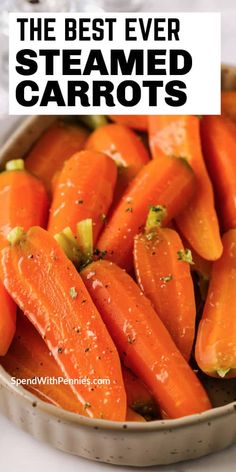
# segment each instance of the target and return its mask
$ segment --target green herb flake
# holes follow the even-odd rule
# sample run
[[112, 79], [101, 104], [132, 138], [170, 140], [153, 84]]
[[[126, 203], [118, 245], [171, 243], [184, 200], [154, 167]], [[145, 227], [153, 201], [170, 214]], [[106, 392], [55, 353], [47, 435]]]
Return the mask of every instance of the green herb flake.
[[160, 280], [166, 283], [171, 282], [169, 281], [173, 280], [173, 276], [171, 274], [167, 276], [160, 277]]
[[69, 292], [72, 299], [76, 299], [78, 295], [77, 291], [75, 287], [71, 287]]
[[75, 203], [79, 205], [83, 204], [85, 202], [82, 200], [76, 200]]
[[223, 369], [219, 369], [217, 370], [217, 374], [222, 378], [224, 378], [231, 369], [230, 368], [227, 368]]
[[129, 208], [126, 208], [125, 212], [131, 212], [132, 213], [133, 212], [133, 208], [131, 207], [127, 207]]
[[63, 351], [63, 348], [61, 347], [58, 348], [58, 352], [60, 355]]
[[178, 251], [177, 252], [178, 260], [182, 262], [185, 262], [191, 264], [189, 265], [194, 265], [194, 264], [191, 251], [190, 249], [182, 249]]

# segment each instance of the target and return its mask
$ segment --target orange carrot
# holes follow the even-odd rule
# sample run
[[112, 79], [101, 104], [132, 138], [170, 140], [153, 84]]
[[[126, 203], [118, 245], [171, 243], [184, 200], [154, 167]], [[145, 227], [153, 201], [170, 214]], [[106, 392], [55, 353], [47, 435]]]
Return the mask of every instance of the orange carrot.
[[218, 221], [214, 205], [214, 200], [212, 187], [203, 158], [201, 148], [199, 128], [199, 118], [192, 116], [149, 116], [149, 135], [151, 151], [154, 158], [158, 157], [160, 150], [167, 155], [172, 155], [185, 158], [192, 167], [196, 176], [197, 184], [197, 191], [190, 203], [176, 218], [176, 222], [182, 233], [197, 253], [207, 260], [216, 260], [222, 255], [222, 245], [219, 230]]
[[197, 363], [202, 370], [209, 375], [223, 377], [236, 377], [236, 352], [235, 348], [236, 342], [236, 323], [234, 314], [236, 309], [236, 229], [227, 231], [223, 237], [223, 243], [224, 249], [222, 257], [214, 263], [206, 302], [202, 319], [199, 325], [195, 352]]
[[132, 421], [146, 422], [145, 418], [130, 408], [129, 407], [127, 408], [126, 421], [130, 421], [134, 422]]
[[26, 158], [26, 168], [36, 176], [42, 179], [48, 192], [51, 192], [51, 182], [54, 174], [62, 168], [64, 161], [71, 157], [74, 153], [83, 149], [88, 135], [88, 133], [83, 127], [61, 122], [57, 122], [45, 131], [30, 151]]
[[2, 283], [0, 283], [0, 304], [1, 308], [0, 313], [0, 356], [4, 356], [7, 352], [12, 341], [15, 332], [16, 320], [16, 306], [14, 302], [9, 295], [5, 289]]
[[[187, 361], [189, 361], [194, 340], [196, 311], [193, 284], [190, 272], [189, 263], [192, 264], [191, 252], [184, 249], [182, 242], [177, 232], [172, 229], [166, 228], [159, 228], [152, 225], [149, 229], [135, 237], [134, 246], [134, 262], [137, 279], [140, 287], [144, 293], [151, 301], [154, 308], [171, 335], [176, 345]], [[155, 210], [150, 210], [150, 217], [152, 212]]]
[[127, 398], [127, 404], [129, 408], [146, 418], [152, 419], [156, 419], [159, 415], [158, 408], [154, 399], [152, 395], [142, 381], [128, 369], [123, 365], [122, 370], [123, 377]]
[[[41, 337], [23, 313], [19, 312], [17, 316], [17, 324], [16, 331], [13, 342], [6, 356], [0, 360], [1, 364], [9, 374], [17, 379], [35, 379], [35, 383], [29, 383], [23, 386], [32, 393], [41, 399], [54, 405], [70, 411], [84, 415], [84, 410], [81, 404], [76, 397], [69, 385], [66, 383], [65, 376], [52, 356], [45, 343]], [[50, 377], [55, 380], [55, 383], [47, 383], [46, 379]], [[56, 381], [60, 381], [59, 385]]]
[[196, 376], [177, 348], [165, 327], [152, 307], [150, 302], [140, 290], [131, 277], [123, 270], [110, 261], [100, 260], [89, 265], [81, 271], [81, 276], [93, 299], [116, 345], [122, 359], [126, 366], [132, 370], [147, 386], [166, 415], [171, 418], [175, 418], [205, 411], [211, 407], [208, 397]]
[[230, 121], [227, 117], [221, 116], [207, 116], [203, 118], [201, 125], [202, 139], [204, 155], [214, 187], [219, 214], [224, 232], [236, 226], [236, 168], [235, 164], [236, 142], [236, 124]]
[[90, 149], [102, 152], [106, 154], [114, 160], [118, 166], [118, 180], [116, 190], [115, 202], [116, 200], [117, 202], [121, 195], [127, 187], [128, 183], [133, 179], [144, 164], [148, 163], [149, 159], [148, 153], [144, 145], [138, 136], [131, 130], [119, 124], [107, 124], [107, 125], [97, 128], [90, 136], [86, 144], [86, 149]]
[[222, 113], [226, 115], [234, 121], [236, 121], [236, 91], [223, 91], [221, 97], [221, 107]]
[[133, 129], [143, 131], [147, 131], [148, 127], [148, 117], [145, 115], [110, 115], [111, 120], [119, 124], [124, 125]]
[[114, 188], [116, 183], [117, 171], [116, 165], [109, 157], [101, 153], [94, 151], [82, 151], [73, 155], [65, 164], [58, 178], [55, 189], [50, 214], [48, 229], [51, 234], [56, 234], [62, 231], [66, 227], [70, 227], [75, 234], [77, 223], [87, 218], [91, 218], [93, 222], [93, 238], [95, 243], [102, 228], [109, 208], [112, 202]]
[[162, 156], [159, 160], [150, 161], [147, 165], [143, 167], [129, 186], [108, 222], [104, 231], [101, 235], [97, 245], [99, 249], [107, 251], [107, 257], [122, 267], [129, 269], [132, 265], [132, 256], [134, 236], [141, 230], [146, 220], [150, 205], [161, 205], [166, 207], [167, 215], [164, 221], [166, 223], [179, 213], [188, 202], [192, 195], [195, 189], [195, 179], [190, 167], [184, 161], [166, 156]]
[[[93, 417], [124, 421], [126, 414], [126, 396], [123, 383], [120, 362], [116, 349], [95, 306], [92, 301], [79, 275], [73, 265], [67, 258], [52, 236], [46, 231], [38, 227], [33, 227], [25, 234], [20, 228], [16, 228], [7, 236], [11, 244], [1, 251], [0, 274], [5, 287], [44, 339], [48, 347], [67, 379], [80, 379], [89, 378], [90, 383], [76, 383], [70, 386], [84, 409], [84, 414]], [[106, 383], [98, 383], [99, 378], [106, 379]]]
[[[0, 248], [7, 244], [6, 237], [8, 232], [17, 225], [23, 226], [26, 230], [35, 224], [45, 226], [47, 218], [47, 211], [48, 205], [46, 192], [40, 181], [24, 170], [24, 161], [20, 159], [11, 161], [6, 164], [6, 170], [0, 174], [0, 205], [1, 209], [0, 216]], [[16, 306], [0, 282], [0, 355], [5, 355], [11, 343], [15, 332], [16, 316]]]
[[6, 171], [0, 173], [0, 205], [1, 209], [0, 216], [0, 234], [4, 237], [6, 237], [10, 230], [17, 225], [22, 226], [26, 231], [33, 225], [37, 225], [45, 227], [47, 221], [48, 203], [46, 192], [42, 183], [35, 177], [26, 171], [24, 169], [24, 161], [20, 159], [9, 161], [6, 165]]

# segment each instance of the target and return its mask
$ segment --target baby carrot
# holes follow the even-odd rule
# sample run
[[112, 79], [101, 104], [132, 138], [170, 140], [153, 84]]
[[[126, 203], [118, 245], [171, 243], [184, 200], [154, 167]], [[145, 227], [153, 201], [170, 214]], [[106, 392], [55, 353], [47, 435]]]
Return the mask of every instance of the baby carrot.
[[62, 170], [57, 180], [52, 203], [49, 220], [48, 229], [51, 234], [56, 234], [61, 232], [64, 228], [69, 226], [75, 234], [77, 223], [84, 219], [91, 218], [93, 222], [93, 239], [95, 244], [100, 232], [104, 224], [108, 210], [111, 204], [117, 176], [117, 169], [114, 161], [104, 154], [93, 151], [82, 151], [73, 155], [70, 159], [66, 161]]
[[0, 283], [0, 308], [1, 306], [0, 315], [0, 356], [4, 356], [7, 352], [12, 341], [15, 332], [16, 320], [16, 306], [14, 302], [9, 295], [5, 289], [2, 283]]
[[135, 411], [128, 407], [127, 409], [126, 420], [127, 421], [133, 421], [131, 422], [135, 421], [144, 422], [146, 421], [145, 418]]
[[[192, 263], [191, 252], [184, 249], [182, 242], [178, 234], [175, 230], [167, 228], [159, 228], [155, 225], [135, 237], [134, 246], [134, 264], [137, 279], [140, 287], [152, 303], [160, 318], [168, 330], [178, 348], [187, 361], [189, 361], [194, 340], [196, 311], [193, 284], [190, 272], [190, 264]], [[153, 210], [150, 210], [150, 216]]]
[[[46, 192], [43, 186], [39, 180], [24, 170], [24, 161], [20, 159], [9, 161], [6, 165], [6, 170], [0, 174], [0, 248], [7, 244], [6, 237], [9, 231], [17, 225], [23, 226], [26, 230], [35, 224], [45, 226], [47, 218], [47, 213], [48, 205]], [[0, 281], [0, 355], [5, 355], [10, 345], [15, 332], [16, 316], [16, 306]]]
[[125, 365], [129, 368], [147, 385], [161, 409], [170, 418], [175, 418], [205, 411], [211, 407], [208, 397], [196, 376], [175, 345], [170, 335], [154, 310], [150, 302], [140, 290], [131, 277], [123, 270], [110, 261], [100, 260], [87, 266], [81, 273], [82, 278], [94, 301], [115, 343]]
[[141, 230], [145, 223], [150, 206], [155, 205], [161, 205], [166, 207], [167, 216], [164, 220], [165, 224], [178, 214], [188, 202], [192, 195], [195, 189], [195, 182], [194, 175], [191, 169], [185, 161], [167, 156], [163, 156], [158, 159], [150, 161], [147, 165], [143, 167], [129, 186], [110, 218], [97, 244], [99, 249], [107, 251], [107, 258], [115, 262], [122, 267], [129, 269], [132, 265], [132, 256], [134, 236]]
[[141, 131], [147, 131], [148, 127], [148, 117], [145, 115], [110, 115], [109, 118], [113, 121], [119, 124]]
[[[35, 382], [27, 383], [24, 387], [41, 399], [54, 405], [70, 411], [84, 415], [84, 411], [83, 407], [70, 387], [66, 382], [65, 376], [56, 362], [39, 334], [23, 313], [19, 312], [17, 316], [17, 323], [15, 337], [6, 356], [1, 359], [1, 364], [9, 374], [17, 379], [35, 379]], [[49, 377], [53, 378], [60, 383], [48, 383], [44, 381]], [[39, 380], [37, 383], [37, 377]]]
[[88, 133], [83, 127], [61, 122], [57, 122], [47, 129], [30, 151], [26, 158], [26, 168], [36, 176], [40, 178], [43, 181], [48, 192], [51, 192], [51, 182], [54, 174], [62, 168], [64, 162], [76, 152], [82, 150], [87, 139]]
[[107, 125], [97, 128], [90, 136], [86, 144], [86, 149], [90, 149], [102, 152], [111, 157], [116, 163], [118, 167], [118, 179], [116, 189], [115, 201], [118, 200], [130, 181], [132, 180], [144, 164], [148, 163], [149, 159], [148, 153], [144, 145], [138, 136], [131, 130], [119, 124], [107, 124]]
[[216, 196], [217, 205], [219, 209], [219, 215], [222, 225], [224, 231], [236, 227], [236, 168], [235, 164], [236, 142], [236, 124], [230, 121], [227, 117], [221, 116], [207, 116], [203, 118], [201, 125], [202, 140], [204, 155], [213, 184]]
[[195, 116], [184, 116], [149, 116], [149, 136], [151, 151], [154, 158], [158, 157], [160, 150], [167, 155], [173, 155], [177, 157], [184, 157], [192, 167], [196, 176], [197, 186], [197, 190], [189, 205], [177, 216], [176, 221], [179, 228], [192, 247], [204, 258], [208, 260], [216, 260], [222, 255], [222, 245], [219, 230], [219, 226], [214, 204], [214, 199], [212, 186], [207, 172], [202, 153], [200, 140], [199, 125], [200, 120]]
[[24, 169], [24, 161], [20, 159], [9, 161], [6, 165], [6, 170], [0, 174], [0, 206], [1, 210], [0, 215], [0, 234], [4, 237], [6, 237], [10, 230], [17, 225], [22, 226], [26, 231], [33, 225], [37, 225], [45, 227], [47, 220], [48, 204], [47, 195], [44, 186], [37, 178], [33, 176]]
[[195, 354], [197, 362], [201, 370], [211, 376], [228, 377], [236, 377], [236, 322], [234, 314], [236, 309], [236, 229], [231, 229], [223, 237], [223, 245], [224, 249], [222, 257], [214, 263], [206, 302], [202, 318], [198, 330]]
[[[126, 397], [118, 354], [108, 332], [79, 275], [71, 262], [64, 254], [60, 247], [48, 232], [39, 227], [33, 227], [25, 234], [21, 228], [16, 228], [7, 236], [11, 244], [1, 251], [0, 274], [5, 287], [44, 339], [48, 347], [65, 376], [73, 381], [77, 381], [71, 387], [78, 400], [82, 404], [85, 415], [92, 417], [124, 421], [126, 414]], [[89, 379], [90, 383], [84, 383], [84, 379]], [[99, 383], [98, 379], [105, 379], [103, 383]]]

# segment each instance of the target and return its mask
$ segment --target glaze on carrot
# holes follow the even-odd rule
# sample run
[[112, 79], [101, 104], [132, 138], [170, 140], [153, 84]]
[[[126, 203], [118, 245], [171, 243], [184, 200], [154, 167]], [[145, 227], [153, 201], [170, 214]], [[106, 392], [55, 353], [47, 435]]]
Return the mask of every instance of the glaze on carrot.
[[192, 167], [196, 176], [197, 186], [197, 190], [193, 198], [187, 207], [176, 217], [176, 222], [182, 233], [197, 253], [207, 260], [216, 260], [222, 255], [222, 246], [219, 229], [218, 221], [214, 205], [214, 199], [212, 185], [209, 178], [203, 158], [201, 147], [199, 128], [199, 118], [195, 116], [184, 116], [149, 116], [149, 139], [151, 151], [154, 159], [159, 157], [160, 150], [167, 155], [185, 158]]
[[147, 131], [148, 129], [148, 117], [145, 115], [109, 115], [109, 118], [113, 121], [119, 124], [141, 131]]
[[[56, 361], [67, 378], [72, 379], [90, 378], [91, 384], [76, 384], [71, 386], [78, 400], [83, 406], [84, 414], [90, 417], [109, 419], [120, 421], [124, 420], [126, 416], [126, 397], [118, 354], [108, 332], [79, 275], [73, 265], [67, 258], [52, 236], [46, 231], [38, 227], [33, 227], [26, 234], [19, 228], [14, 229], [7, 237], [12, 243], [1, 252], [0, 274], [5, 287], [28, 318], [32, 322], [43, 338]], [[108, 379], [109, 384], [95, 384], [98, 378]]]
[[234, 316], [236, 308], [236, 229], [232, 229], [223, 235], [223, 244], [224, 250], [221, 258], [213, 264], [212, 273], [206, 302], [203, 313], [202, 319], [199, 325], [195, 352], [196, 360], [200, 369], [207, 374], [213, 376], [226, 377], [236, 377], [236, 321]]
[[49, 232], [53, 235], [59, 233], [66, 227], [70, 227], [73, 233], [76, 233], [76, 229], [77, 223], [91, 217], [93, 224], [93, 240], [95, 244], [99, 234], [105, 223], [107, 213], [112, 202], [117, 175], [117, 169], [114, 161], [104, 154], [94, 151], [82, 151], [73, 155], [70, 159], [66, 161], [62, 170], [57, 180], [50, 212], [48, 227]]
[[115, 262], [122, 267], [128, 269], [132, 268], [133, 256], [132, 258], [134, 236], [142, 229], [145, 223], [150, 206], [155, 205], [161, 205], [166, 207], [167, 214], [163, 224], [167, 224], [172, 218], [178, 214], [189, 201], [192, 196], [195, 189], [195, 182], [194, 175], [190, 167], [184, 161], [167, 156], [163, 156], [157, 160], [153, 160], [143, 167], [129, 186], [110, 218], [97, 244], [98, 249], [107, 251], [107, 258]]
[[81, 276], [109, 331], [116, 345], [122, 360], [149, 388], [164, 414], [171, 418], [176, 418], [201, 412], [211, 408], [207, 395], [196, 376], [175, 345], [170, 335], [154, 310], [150, 302], [128, 274], [112, 262], [101, 260], [89, 265], [81, 271]]
[[236, 143], [236, 124], [230, 121], [227, 117], [221, 116], [207, 116], [203, 118], [201, 125], [201, 131], [204, 156], [215, 191], [217, 206], [219, 210], [219, 216], [222, 225], [223, 231], [236, 227], [236, 167], [235, 163]]
[[134, 246], [134, 263], [137, 280], [141, 289], [149, 299], [160, 318], [168, 330], [178, 348], [187, 361], [189, 361], [193, 345], [195, 330], [195, 324], [196, 310], [193, 284], [190, 271], [191, 256], [185, 249], [177, 232], [174, 229], [153, 227], [135, 237]]
[[115, 202], [117, 202], [131, 180], [135, 177], [138, 172], [149, 160], [149, 154], [139, 137], [131, 130], [124, 126], [117, 124], [107, 124], [107, 125], [97, 128], [90, 136], [86, 144], [86, 149], [95, 150], [106, 154], [114, 160], [118, 167], [118, 178], [115, 197]]
[[53, 177], [56, 172], [61, 170], [65, 161], [75, 153], [83, 149], [88, 135], [88, 131], [82, 127], [58, 121], [47, 129], [34, 145], [26, 158], [26, 168], [36, 176], [42, 180], [48, 192], [51, 193], [51, 182]]

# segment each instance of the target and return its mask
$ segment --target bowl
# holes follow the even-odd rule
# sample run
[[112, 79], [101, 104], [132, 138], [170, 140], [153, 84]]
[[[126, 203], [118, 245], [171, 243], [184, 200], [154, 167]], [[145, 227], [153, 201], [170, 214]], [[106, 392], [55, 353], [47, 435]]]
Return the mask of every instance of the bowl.
[[[173, 463], [185, 460], [194, 459], [225, 448], [236, 442], [236, 379], [228, 380], [213, 379], [203, 376], [202, 380], [212, 401], [214, 408], [203, 413], [173, 420], [158, 420], [146, 423], [136, 422], [117, 422], [88, 418], [58, 408], [40, 400], [20, 386], [12, 385], [10, 376], [0, 365], [0, 411], [18, 426], [38, 439], [42, 440], [63, 451], [89, 459], [114, 464], [139, 467]], [[9, 159], [23, 157], [33, 144], [47, 127], [59, 117], [53, 116], [28, 117], [12, 135], [0, 151], [0, 162], [2, 166]], [[236, 68], [222, 66], [222, 90], [236, 90]]]

